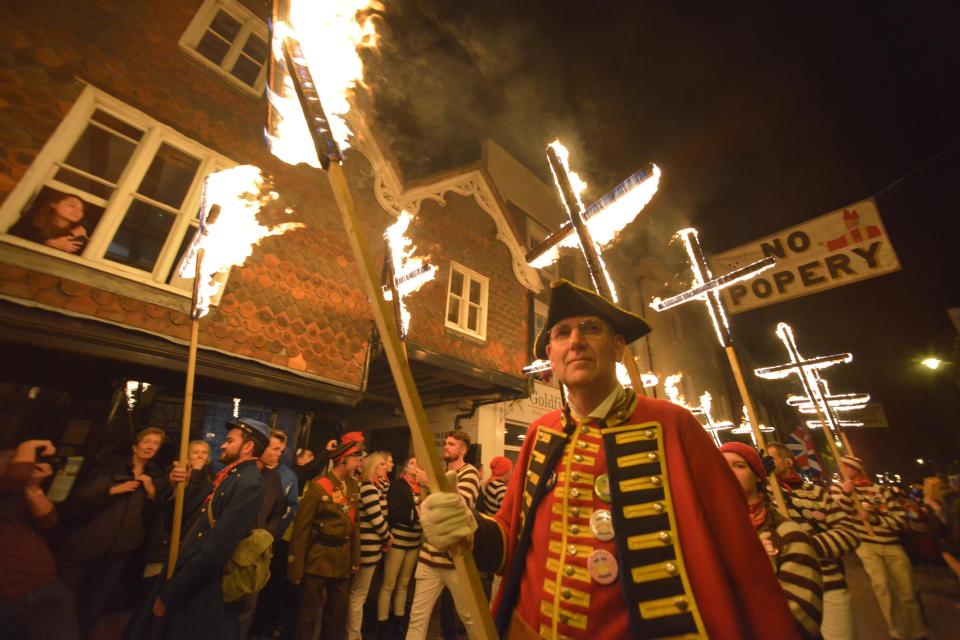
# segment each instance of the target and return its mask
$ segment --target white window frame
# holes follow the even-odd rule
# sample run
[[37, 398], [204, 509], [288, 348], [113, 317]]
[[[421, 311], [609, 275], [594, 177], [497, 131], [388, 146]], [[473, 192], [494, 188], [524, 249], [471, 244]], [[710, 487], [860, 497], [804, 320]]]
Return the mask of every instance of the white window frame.
[[[444, 316], [445, 326], [450, 329], [484, 341], [486, 340], [487, 319], [489, 303], [489, 278], [455, 261], [451, 261], [448, 279]], [[467, 327], [470, 284], [473, 280], [481, 285], [481, 296], [478, 331], [473, 331]], [[464, 291], [467, 296], [461, 300], [457, 323], [451, 322], [448, 318], [451, 296], [455, 295], [451, 290], [453, 275], [455, 271], [460, 273], [464, 279]]]
[[[260, 36], [267, 44], [269, 57], [270, 40], [267, 25], [248, 9], [235, 0], [205, 0], [182, 35], [178, 43], [181, 49], [192, 58], [207, 67], [212, 69], [229, 81], [234, 86], [254, 97], [260, 97], [264, 91], [268, 63], [265, 61], [255, 83], [252, 87], [231, 74], [235, 64], [248, 40], [251, 33]], [[241, 23], [241, 28], [231, 45], [221, 64], [217, 64], [200, 54], [196, 49], [220, 9]]]
[[[169, 285], [165, 281], [184, 237], [196, 223], [196, 213], [199, 209], [203, 178], [210, 173], [232, 167], [237, 163], [215, 152], [93, 86], [88, 84], [11, 193], [0, 207], [0, 242], [24, 248], [56, 259], [81, 265], [186, 297], [192, 296], [192, 279], [182, 279], [174, 275]], [[160, 147], [164, 143], [198, 159], [200, 164], [151, 272], [109, 260], [104, 256], [133, 199], [133, 195]], [[97, 110], [101, 110], [126, 123], [141, 129], [144, 133], [121, 174], [109, 199], [98, 202], [94, 196], [53, 178]], [[77, 195], [84, 200], [104, 207], [104, 212], [82, 253], [75, 255], [6, 233], [44, 186]]]

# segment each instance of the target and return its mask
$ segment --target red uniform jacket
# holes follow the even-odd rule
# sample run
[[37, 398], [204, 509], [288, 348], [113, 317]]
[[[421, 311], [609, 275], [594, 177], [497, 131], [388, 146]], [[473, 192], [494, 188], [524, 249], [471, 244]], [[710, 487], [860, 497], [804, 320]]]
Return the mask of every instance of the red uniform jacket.
[[[706, 431], [688, 411], [669, 402], [640, 397], [620, 425], [601, 434], [596, 422], [577, 426], [568, 440], [563, 437], [563, 416], [557, 410], [535, 421], [528, 431], [501, 509], [492, 519], [481, 518], [474, 549], [481, 569], [505, 571], [505, 586], [520, 563], [514, 561], [526, 509], [540, 475], [556, 474], [550, 490], [527, 517], [534, 517], [531, 542], [527, 553], [515, 611], [539, 636], [619, 640], [632, 635], [626, 607], [639, 609], [641, 619], [658, 621], [684, 618], [697, 621], [694, 631], [714, 639], [795, 638], [794, 623], [770, 562], [752, 527], [741, 488]], [[622, 503], [655, 487], [661, 490], [657, 502], [631, 505], [606, 502], [594, 487], [597, 478], [607, 473], [610, 460], [615, 458], [618, 469], [654, 465], [647, 475], [619, 483]], [[603, 541], [592, 533], [591, 516], [600, 509], [619, 514], [618, 509], [632, 519], [659, 518], [660, 530], [636, 536], [617, 529], [615, 540]], [[618, 538], [631, 555], [636, 549], [674, 552], [669, 561], [629, 567], [615, 545]], [[537, 445], [557, 437], [566, 439], [562, 457], [552, 469], [534, 470], [544, 462]], [[595, 580], [610, 568], [594, 565], [591, 574], [591, 559], [600, 550], [616, 556], [618, 578], [607, 585]], [[653, 585], [672, 584], [668, 598], [658, 598]], [[638, 444], [644, 453], [629, 453]], [[501, 605], [502, 588], [494, 609]], [[639, 599], [636, 589], [647, 589]]]

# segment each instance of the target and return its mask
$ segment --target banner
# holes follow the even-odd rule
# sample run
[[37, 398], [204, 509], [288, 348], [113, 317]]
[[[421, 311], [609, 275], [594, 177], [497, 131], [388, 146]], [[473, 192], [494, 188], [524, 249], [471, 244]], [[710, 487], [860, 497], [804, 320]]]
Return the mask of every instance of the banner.
[[750, 280], [724, 289], [723, 293], [728, 311], [736, 313], [815, 293], [900, 270], [900, 264], [881, 220], [875, 201], [868, 199], [818, 217], [777, 233], [714, 256], [710, 263], [715, 274], [724, 274], [768, 256], [774, 256], [778, 262], [775, 267]]
[[864, 422], [863, 428], [888, 428], [889, 426], [884, 409], [882, 404], [877, 402], [870, 402], [862, 410], [852, 411], [842, 416], [843, 417]]

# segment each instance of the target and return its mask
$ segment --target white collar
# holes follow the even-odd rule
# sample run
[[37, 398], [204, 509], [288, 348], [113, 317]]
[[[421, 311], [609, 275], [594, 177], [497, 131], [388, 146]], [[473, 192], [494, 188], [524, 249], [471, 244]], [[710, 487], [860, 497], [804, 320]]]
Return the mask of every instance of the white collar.
[[590, 412], [588, 416], [584, 417], [578, 414], [571, 404], [570, 408], [571, 416], [578, 422], [582, 422], [594, 419], [601, 419], [605, 418], [615, 404], [625, 397], [625, 391], [622, 385], [618, 383], [615, 387], [601, 403]]

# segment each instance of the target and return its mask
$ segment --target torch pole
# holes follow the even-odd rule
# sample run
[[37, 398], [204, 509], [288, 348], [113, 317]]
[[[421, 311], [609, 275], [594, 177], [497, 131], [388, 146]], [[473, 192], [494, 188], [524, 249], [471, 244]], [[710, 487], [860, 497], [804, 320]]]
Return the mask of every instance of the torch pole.
[[[179, 452], [179, 466], [183, 469], [187, 469], [195, 374], [199, 331], [198, 294], [204, 250], [199, 248], [196, 255], [196, 267], [191, 312], [191, 335], [189, 345]], [[170, 545], [166, 576], [168, 580], [173, 576], [176, 566], [180, 544], [186, 482], [179, 482], [176, 487]]]
[[[411, 433], [416, 459], [424, 466], [431, 490], [454, 492], [457, 488], [449, 484], [443, 472], [443, 468], [433, 440], [432, 432], [417, 389], [394, 315], [384, 299], [376, 275], [377, 270], [363, 230], [341, 165], [332, 161], [326, 172], [345, 226], [348, 238], [364, 284], [375, 322], [381, 338]], [[479, 637], [488, 640], [494, 640], [497, 635], [472, 553], [465, 549], [457, 549], [451, 553], [458, 574], [468, 588], [463, 592], [471, 616], [476, 620]]]
[[[758, 449], [763, 452], [766, 447], [764, 438], [759, 423], [759, 417], [747, 388], [737, 354], [732, 344], [726, 344], [725, 350], [732, 372], [742, 400], [748, 411], [748, 422], [751, 428]], [[785, 517], [789, 518], [783, 493], [775, 474], [771, 472], [769, 479], [769, 486], [772, 492], [777, 508]]]

